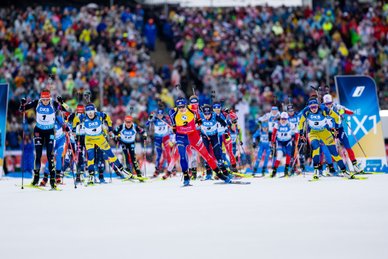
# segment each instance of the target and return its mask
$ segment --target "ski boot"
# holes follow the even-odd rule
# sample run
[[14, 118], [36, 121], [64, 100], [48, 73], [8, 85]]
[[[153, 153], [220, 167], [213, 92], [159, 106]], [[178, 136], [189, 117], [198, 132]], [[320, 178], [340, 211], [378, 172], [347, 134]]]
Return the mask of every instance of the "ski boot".
[[205, 179], [205, 181], [209, 181], [213, 180], [213, 175], [209, 174], [206, 174]]
[[291, 169], [290, 176], [294, 176], [296, 171], [296, 167], [294, 165]]
[[205, 180], [213, 180], [212, 177], [212, 171], [209, 167], [208, 169], [207, 167], [206, 172]]
[[227, 183], [231, 183], [233, 178], [233, 176], [234, 175], [230, 174], [226, 177], [228, 178], [224, 180], [226, 184]]
[[258, 169], [259, 168], [255, 167], [253, 168], [252, 177], [255, 177], [256, 173]]
[[355, 175], [357, 173], [351, 173], [345, 169], [341, 169], [341, 173], [342, 173], [344, 177], [346, 177], [350, 179], [354, 179], [356, 178]]
[[169, 171], [167, 171], [162, 177], [163, 180], [165, 180], [170, 177], [172, 173]]
[[356, 160], [354, 160], [353, 162], [352, 160], [353, 167], [356, 174], [365, 174], [364, 170], [360, 168]]
[[77, 172], [76, 175], [76, 179], [75, 180], [76, 184], [82, 183], [81, 182], [81, 176], [80, 178], [81, 175], [82, 174]]
[[89, 171], [89, 176], [88, 183], [86, 184], [90, 185], [94, 185], [94, 172], [93, 171]]
[[132, 175], [129, 170], [123, 169], [123, 167], [119, 168], [115, 165], [112, 166], [112, 167], [116, 174], [118, 178], [122, 179], [126, 179], [125, 178], [124, 172], [127, 173], [132, 176]]
[[224, 182], [227, 184], [231, 183], [232, 181], [233, 180], [229, 177], [228, 176], [225, 180], [224, 178]]
[[63, 180], [64, 174], [62, 174], [61, 170], [57, 170], [56, 172], [56, 176], [55, 178], [56, 184], [63, 184]]
[[271, 175], [269, 176], [272, 178], [276, 177], [277, 172], [277, 168], [274, 168], [272, 171]]
[[99, 181], [99, 183], [106, 183], [106, 181], [105, 181], [103, 172], [101, 172], [103, 173], [99, 172], [99, 177], [98, 175]]
[[157, 178], [158, 177], [160, 173], [158, 168], [155, 168], [155, 171], [152, 177], [153, 178]]
[[197, 178], [197, 168], [193, 167], [195, 168], [191, 168], [190, 170], [191, 174], [191, 178], [192, 180], [196, 180]]
[[320, 170], [317, 168], [314, 169], [313, 180], [318, 180], [319, 178]]
[[119, 171], [115, 171], [116, 174], [118, 178], [123, 179], [125, 179], [125, 176], [121, 173]]
[[[318, 170], [318, 174], [319, 176], [323, 176], [323, 165], [321, 164], [317, 167], [313, 167]], [[314, 171], [315, 173], [315, 170]]]
[[329, 164], [329, 174], [332, 176], [338, 176], [338, 174], [335, 169], [332, 163], [330, 166]]
[[56, 180], [56, 184], [59, 184], [57, 185], [62, 184], [63, 184], [62, 178], [60, 177], [56, 177], [55, 182]]
[[48, 181], [48, 174], [46, 173], [44, 173], [44, 176], [39, 185], [39, 186], [44, 187], [45, 187]]
[[305, 172], [306, 168], [304, 164], [303, 163], [300, 167], [301, 171], [300, 174], [304, 172]]
[[221, 169], [216, 169], [215, 173], [216, 173], [217, 178], [224, 181], [226, 183], [230, 183], [233, 176], [232, 174], [228, 174], [226, 175], [221, 171], [219, 170]]
[[239, 172], [237, 168], [236, 169], [236, 164], [230, 166], [232, 167], [230, 168], [233, 174], [234, 173], [238, 173]]
[[176, 168], [174, 167], [172, 171], [172, 176], [176, 176], [177, 172]]
[[50, 177], [50, 185], [52, 190], [57, 190], [56, 179]]
[[36, 186], [39, 182], [39, 176], [40, 178], [39, 173], [39, 171], [35, 170], [34, 169], [33, 181], [31, 182], [31, 186], [32, 185]]
[[220, 168], [222, 172], [222, 174], [226, 177], [228, 177], [233, 174], [231, 172], [230, 174], [228, 170], [225, 166], [221, 166], [221, 168]]
[[[136, 176], [140, 178], [142, 178], [143, 177], [141, 171], [140, 170], [136, 170]], [[142, 179], [136, 179], [140, 182], [144, 182], [144, 180]]]
[[289, 176], [288, 169], [289, 171], [289, 165], [286, 165], [284, 171], [284, 178], [288, 178]]
[[183, 182], [183, 186], [190, 186], [190, 176], [188, 171], [184, 171], [186, 172], [183, 172], [183, 176], [184, 180]]

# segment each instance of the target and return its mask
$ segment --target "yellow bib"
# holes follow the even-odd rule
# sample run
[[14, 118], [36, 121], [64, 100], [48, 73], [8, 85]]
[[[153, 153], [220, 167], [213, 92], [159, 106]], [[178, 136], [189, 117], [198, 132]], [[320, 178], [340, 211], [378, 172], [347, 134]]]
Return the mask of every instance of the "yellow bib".
[[180, 112], [178, 111], [175, 117], [175, 120], [176, 126], [184, 126], [188, 124], [194, 120], [195, 118], [194, 114], [190, 111], [188, 110], [185, 112]]

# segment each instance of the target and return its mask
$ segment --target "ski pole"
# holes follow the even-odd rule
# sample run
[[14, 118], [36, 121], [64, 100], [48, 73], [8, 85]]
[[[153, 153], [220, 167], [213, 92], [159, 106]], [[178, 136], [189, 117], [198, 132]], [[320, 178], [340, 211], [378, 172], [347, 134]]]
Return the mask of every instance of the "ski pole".
[[71, 170], [74, 184], [74, 188], [76, 189], [77, 188], [75, 176], [74, 169], [74, 164], [77, 158], [75, 157], [75, 153], [72, 145], [71, 140], [69, 133], [65, 131], [67, 143], [68, 146], [70, 146], [71, 154], [72, 152], [72, 157], [70, 165], [71, 168], [69, 169]]
[[[252, 160], [247, 158], [249, 157], [248, 156], [245, 148], [239, 143], [238, 145], [239, 145], [244, 154], [245, 158], [248, 162], [251, 169], [253, 170], [252, 164]], [[241, 162], [242, 164], [242, 161]]]
[[292, 162], [291, 168], [293, 168], [298, 160], [299, 158], [299, 154], [303, 147], [304, 147], [305, 143], [302, 143], [299, 148], [298, 151], [297, 155], [295, 156], [294, 157], [293, 164]]
[[147, 164], [146, 155], [146, 140], [143, 140], [143, 155], [144, 171], [144, 176], [147, 177], [147, 171], [146, 162]]
[[23, 116], [22, 123], [22, 182], [21, 189], [24, 189], [24, 161], [23, 156], [24, 158], [24, 147], [25, 135], [24, 131], [25, 123], [25, 108], [23, 105], [23, 109], [22, 116]]
[[344, 120], [346, 125], [347, 125], [350, 130], [351, 133], [353, 137], [356, 141], [356, 142], [361, 150], [365, 157], [367, 158], [367, 156], [364, 151], [361, 145], [356, 137], [353, 132], [353, 131], [350, 126], [346, 120]]
[[[112, 166], [109, 162], [109, 158], [108, 160], [108, 167], [110, 178], [110, 183], [112, 183], [112, 171], [111, 166]], [[105, 166], [106, 164], [104, 160]]]

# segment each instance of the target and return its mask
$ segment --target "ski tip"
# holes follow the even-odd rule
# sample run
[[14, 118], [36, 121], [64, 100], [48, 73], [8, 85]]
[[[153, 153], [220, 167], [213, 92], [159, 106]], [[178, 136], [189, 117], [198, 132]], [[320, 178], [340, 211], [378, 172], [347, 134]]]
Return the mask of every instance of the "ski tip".
[[367, 177], [356, 176], [352, 177], [343, 177], [344, 180], [366, 180], [369, 178]]
[[50, 191], [62, 191], [62, 189], [58, 187], [53, 187], [48, 190]]

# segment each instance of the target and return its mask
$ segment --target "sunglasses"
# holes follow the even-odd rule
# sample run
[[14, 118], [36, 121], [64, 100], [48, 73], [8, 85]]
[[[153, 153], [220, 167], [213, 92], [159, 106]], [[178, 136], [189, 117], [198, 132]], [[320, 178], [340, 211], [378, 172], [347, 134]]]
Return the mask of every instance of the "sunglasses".
[[281, 118], [281, 120], [288, 120], [285, 118]]
[[177, 106], [178, 109], [182, 109], [186, 107], [184, 106]]
[[332, 102], [329, 102], [324, 104], [327, 106], [328, 105], [332, 105]]
[[311, 104], [310, 109], [318, 109], [318, 105], [312, 105]]

